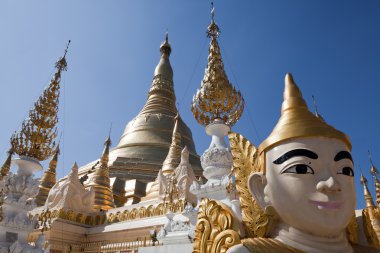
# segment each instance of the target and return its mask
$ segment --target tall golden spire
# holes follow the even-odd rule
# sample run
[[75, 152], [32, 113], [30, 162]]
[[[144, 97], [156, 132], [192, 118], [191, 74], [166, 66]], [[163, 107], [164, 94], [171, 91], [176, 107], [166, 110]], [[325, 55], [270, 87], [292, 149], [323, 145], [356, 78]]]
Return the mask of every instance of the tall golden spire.
[[230, 126], [234, 125], [238, 121], [242, 114], [244, 107], [244, 100], [240, 92], [236, 90], [230, 82], [225, 72], [221, 54], [217, 39], [220, 33], [220, 29], [214, 20], [214, 8], [212, 2], [211, 22], [207, 30], [207, 35], [211, 40], [209, 50], [208, 62], [203, 80], [202, 79], [201, 87], [193, 97], [193, 100], [191, 106], [192, 113], [199, 124], [206, 126], [211, 123], [216, 119], [221, 119], [226, 124]]
[[368, 149], [369, 160], [371, 165], [370, 170], [371, 173], [373, 177], [375, 182], [376, 198], [377, 205], [380, 206], [380, 181], [378, 180], [378, 176], [379, 172], [373, 163], [370, 151]]
[[10, 170], [11, 166], [11, 163], [13, 152], [14, 154], [13, 147], [11, 147], [8, 152], [8, 154], [7, 158], [1, 168], [0, 173], [0, 180], [1, 180], [6, 176], [7, 176]]
[[175, 104], [176, 99], [174, 91], [173, 76], [173, 71], [170, 62], [171, 46], [168, 37], [167, 31], [165, 35], [165, 40], [161, 43], [160, 47], [161, 57], [159, 62], [155, 69], [152, 84], [148, 94], [148, 99], [144, 107], [139, 114], [154, 113], [159, 112], [163, 114], [170, 115], [175, 115], [177, 111]]
[[36, 160], [41, 161], [45, 160], [50, 157], [55, 147], [55, 139], [57, 134], [58, 110], [59, 98], [60, 90], [61, 72], [67, 70], [66, 56], [68, 47], [70, 43], [70, 39], [63, 55], [56, 63], [56, 71], [48, 87], [44, 91], [35, 104], [33, 109], [29, 111], [29, 117], [23, 121], [21, 132], [15, 132], [12, 137], [11, 140], [14, 150], [18, 155], [36, 159]]
[[163, 163], [162, 171], [165, 175], [169, 174], [174, 171], [176, 167], [180, 164], [182, 147], [181, 149], [181, 135], [179, 132], [178, 128], [180, 117], [178, 113], [177, 114], [175, 118], [175, 124], [173, 130], [172, 138], [172, 142], [170, 146], [169, 151], [166, 158]]
[[317, 117], [312, 113], [309, 110], [300, 90], [294, 81], [292, 76], [289, 72], [285, 77], [285, 82], [284, 99], [281, 110], [281, 116], [277, 124], [267, 139], [262, 142], [259, 147], [260, 152], [264, 151], [283, 141], [295, 138], [304, 137], [323, 137], [337, 139], [345, 143], [351, 151], [351, 144], [349, 138], [342, 132], [329, 125], [323, 120]]
[[367, 182], [367, 180], [363, 175], [362, 173], [361, 175], [361, 180], [360, 180], [364, 188], [364, 195], [365, 199], [366, 207], [375, 207], [373, 200], [373, 199], [367, 185], [368, 180]]
[[109, 151], [111, 143], [110, 135], [109, 135], [104, 144], [104, 148], [100, 160], [100, 164], [96, 167], [94, 172], [91, 177], [89, 182], [86, 186], [86, 188], [93, 188], [95, 192], [95, 198], [94, 209], [103, 210], [107, 210], [111, 209], [115, 207], [113, 197], [112, 191], [110, 187], [110, 180], [108, 163], [109, 159]]
[[45, 172], [40, 181], [39, 189], [38, 193], [36, 197], [36, 202], [37, 206], [43, 206], [45, 203], [49, 193], [51, 189], [56, 183], [56, 169], [58, 161], [58, 156], [60, 152], [59, 145], [57, 145], [52, 158], [49, 164], [48, 168]]

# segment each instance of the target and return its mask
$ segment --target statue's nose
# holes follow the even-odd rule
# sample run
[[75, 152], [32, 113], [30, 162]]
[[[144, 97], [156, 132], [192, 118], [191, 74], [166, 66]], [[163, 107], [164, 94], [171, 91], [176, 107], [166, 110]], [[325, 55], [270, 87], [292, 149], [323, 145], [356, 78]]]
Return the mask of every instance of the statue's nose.
[[332, 176], [331, 175], [328, 179], [319, 181], [316, 187], [317, 189], [317, 191], [324, 192], [334, 192], [341, 191], [341, 188], [339, 184], [336, 179]]

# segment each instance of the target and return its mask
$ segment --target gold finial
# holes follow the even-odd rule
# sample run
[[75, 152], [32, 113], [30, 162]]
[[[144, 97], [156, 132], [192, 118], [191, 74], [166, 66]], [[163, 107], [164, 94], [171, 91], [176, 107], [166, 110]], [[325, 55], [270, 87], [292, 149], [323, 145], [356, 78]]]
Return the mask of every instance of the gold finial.
[[315, 99], [314, 95], [312, 95], [313, 105], [314, 103], [315, 115], [316, 117], [321, 119], [321, 120], [325, 121], [323, 117], [319, 114], [317, 105]]
[[11, 142], [15, 152], [19, 155], [33, 158], [39, 161], [46, 160], [53, 153], [55, 146], [55, 139], [57, 134], [58, 112], [59, 97], [60, 91], [61, 72], [67, 70], [67, 64], [66, 59], [67, 49], [70, 42], [68, 42], [64, 55], [56, 62], [56, 71], [48, 87], [44, 91], [35, 104], [33, 109], [29, 111], [29, 117], [23, 121], [21, 131], [16, 132], [12, 135]]
[[58, 144], [54, 151], [53, 156], [49, 163], [49, 167], [48, 168], [43, 175], [40, 181], [38, 194], [37, 194], [36, 198], [36, 202], [37, 206], [41, 206], [45, 205], [46, 200], [51, 189], [56, 183], [56, 169], [58, 161], [58, 157], [60, 153], [59, 144]]
[[101, 156], [99, 165], [95, 169], [90, 179], [88, 185], [87, 183], [86, 188], [93, 188], [95, 193], [95, 200], [94, 209], [103, 210], [107, 210], [111, 209], [115, 207], [114, 202], [113, 193], [110, 186], [110, 180], [108, 163], [109, 159], [109, 151], [111, 143], [110, 134], [104, 144], [104, 148]]
[[370, 150], [368, 150], [368, 156], [371, 166], [370, 171], [372, 175], [378, 177], [376, 176], [380, 173], [379, 172], [376, 167], [375, 167], [373, 162], [372, 160], [372, 156]]
[[107, 139], [106, 139], [104, 143], [104, 147], [103, 152], [101, 158], [101, 166], [106, 167], [108, 167], [109, 155], [109, 151], [112, 141], [111, 143], [110, 134]]
[[175, 122], [173, 130], [172, 139], [171, 146], [170, 144], [169, 151], [165, 160], [164, 159], [162, 170], [164, 174], [165, 175], [169, 174], [174, 171], [174, 169], [178, 166], [180, 162], [182, 149], [181, 146], [181, 135], [179, 132], [179, 123], [180, 117], [178, 113], [177, 114], [174, 118]]
[[212, 2], [211, 23], [208, 27], [207, 34], [211, 39], [209, 50], [208, 62], [203, 80], [202, 79], [201, 87], [193, 98], [191, 106], [192, 113], [199, 124], [206, 126], [211, 123], [216, 119], [221, 119], [226, 124], [230, 126], [234, 125], [241, 117], [244, 107], [244, 100], [240, 92], [235, 89], [229, 81], [225, 72], [221, 54], [217, 39], [220, 33], [220, 29], [216, 24], [214, 20], [214, 8]]
[[220, 33], [220, 29], [216, 23], [215, 22], [214, 18], [215, 14], [215, 10], [213, 0], [211, 3], [211, 22], [207, 29], [206, 33], [208, 38], [215, 38], [219, 37]]
[[295, 83], [291, 74], [289, 72], [285, 77], [285, 82], [284, 99], [281, 110], [281, 116], [277, 124], [267, 139], [263, 141], [259, 147], [260, 152], [267, 150], [276, 145], [286, 140], [303, 137], [323, 137], [337, 139], [344, 142], [351, 151], [351, 144], [349, 138], [342, 132], [329, 125], [321, 119], [312, 114], [309, 110], [306, 103], [303, 98], [301, 92]]
[[11, 166], [11, 161], [13, 153], [14, 153], [13, 148], [12, 146], [7, 153], [8, 153], [7, 159], [5, 161], [1, 168], [0, 173], [0, 180], [1, 180], [6, 176], [7, 176], [10, 170]]
[[166, 31], [165, 34], [165, 40], [161, 43], [160, 50], [163, 55], [167, 55], [170, 56], [171, 52], [171, 46], [169, 42], [168, 35], [168, 31]]
[[68, 48], [71, 42], [71, 40], [69, 40], [67, 44], [66, 49], [65, 49], [63, 57], [62, 57], [57, 61], [55, 67], [58, 69], [56, 70], [62, 71], [66, 71], [67, 69], [66, 55], [68, 50]]

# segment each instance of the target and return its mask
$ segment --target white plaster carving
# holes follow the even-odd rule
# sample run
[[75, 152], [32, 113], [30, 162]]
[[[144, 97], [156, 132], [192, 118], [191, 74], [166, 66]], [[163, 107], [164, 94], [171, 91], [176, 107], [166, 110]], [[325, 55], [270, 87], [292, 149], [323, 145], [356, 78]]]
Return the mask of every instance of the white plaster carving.
[[167, 177], [163, 174], [162, 169], [160, 169], [156, 180], [158, 184], [159, 188], [159, 197], [160, 199], [164, 199], [165, 195], [168, 185], [168, 181]]
[[35, 246], [25, 243], [21, 243], [18, 241], [14, 242], [9, 248], [9, 253], [50, 253], [50, 247], [48, 247], [45, 249], [44, 250], [45, 242], [45, 237], [42, 233], [38, 238], [36, 242], [35, 241]]
[[203, 174], [208, 180], [213, 179], [220, 179], [224, 176], [229, 174], [232, 164], [232, 155], [229, 149], [224, 140], [224, 136], [228, 135], [230, 128], [221, 121], [216, 119], [213, 123], [209, 124], [206, 128], [206, 133], [213, 137], [209, 147], [203, 154], [201, 157], [201, 165], [204, 170]]
[[76, 163], [72, 166], [72, 170], [68, 176], [69, 177], [65, 180], [57, 182], [50, 191], [45, 205], [49, 210], [58, 210], [62, 209], [66, 210], [70, 210], [82, 213], [89, 213], [94, 212], [93, 205], [94, 203], [95, 193], [92, 188], [90, 191], [86, 190], [80, 182], [78, 178], [78, 167]]
[[[8, 176], [4, 177], [0, 184], [0, 190], [3, 190], [3, 204], [2, 209], [3, 215], [3, 219], [0, 223], [0, 252], [15, 253], [22, 253], [26, 252], [34, 253], [41, 252], [42, 248], [35, 247], [30, 246], [27, 242], [28, 234], [33, 231], [36, 223], [35, 219], [30, 219], [27, 213], [36, 207], [34, 199], [38, 192], [39, 180], [32, 177], [34, 172], [43, 168], [38, 161], [27, 157], [20, 157], [12, 161], [12, 165], [16, 165], [18, 169], [16, 174], [10, 172]], [[10, 244], [14, 241], [7, 241], [9, 238], [7, 233], [12, 233], [15, 237], [16, 241], [11, 245]], [[40, 245], [40, 241], [36, 242], [36, 245]], [[40, 251], [36, 251], [38, 248]]]
[[190, 187], [196, 179], [194, 172], [189, 161], [189, 152], [187, 147], [185, 146], [181, 153], [181, 161], [178, 167], [174, 170], [174, 174], [177, 180], [177, 185], [176, 185], [179, 193], [179, 197], [185, 199], [190, 202], [194, 204], [196, 204], [197, 200], [196, 196], [191, 193], [190, 191]]
[[10, 227], [14, 229], [18, 229], [24, 232], [33, 230], [35, 222], [28, 218], [28, 211], [29, 211], [36, 207], [34, 199], [38, 192], [39, 179], [33, 179], [33, 172], [39, 167], [35, 164], [40, 163], [24, 158], [18, 158], [16, 163], [19, 167], [16, 175], [10, 172], [8, 176], [3, 179], [1, 186], [4, 194], [3, 215], [3, 219], [0, 224], [0, 230], [5, 232], [5, 228], [1, 228], [2, 227]]
[[[167, 220], [164, 226], [163, 225], [157, 235], [157, 239], [164, 242], [164, 244], [170, 244], [187, 243], [194, 238], [195, 226], [191, 222], [186, 219], [174, 219], [175, 213], [170, 212], [166, 214]], [[191, 212], [192, 212], [196, 209], [193, 208]]]

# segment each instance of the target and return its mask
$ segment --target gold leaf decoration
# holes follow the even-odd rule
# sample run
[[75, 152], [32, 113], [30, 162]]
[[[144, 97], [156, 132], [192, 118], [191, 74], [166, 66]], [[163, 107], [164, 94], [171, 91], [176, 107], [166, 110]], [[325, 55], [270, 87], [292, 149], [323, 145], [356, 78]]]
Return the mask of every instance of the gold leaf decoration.
[[253, 198], [248, 189], [248, 178], [252, 172], [260, 172], [260, 167], [258, 154], [257, 150], [253, 144], [241, 135], [236, 133], [231, 132], [228, 136], [233, 157], [233, 169], [236, 179], [236, 187], [238, 192], [242, 210], [243, 225], [244, 225], [246, 236], [251, 237], [266, 237], [269, 224], [269, 218], [258, 204]]

